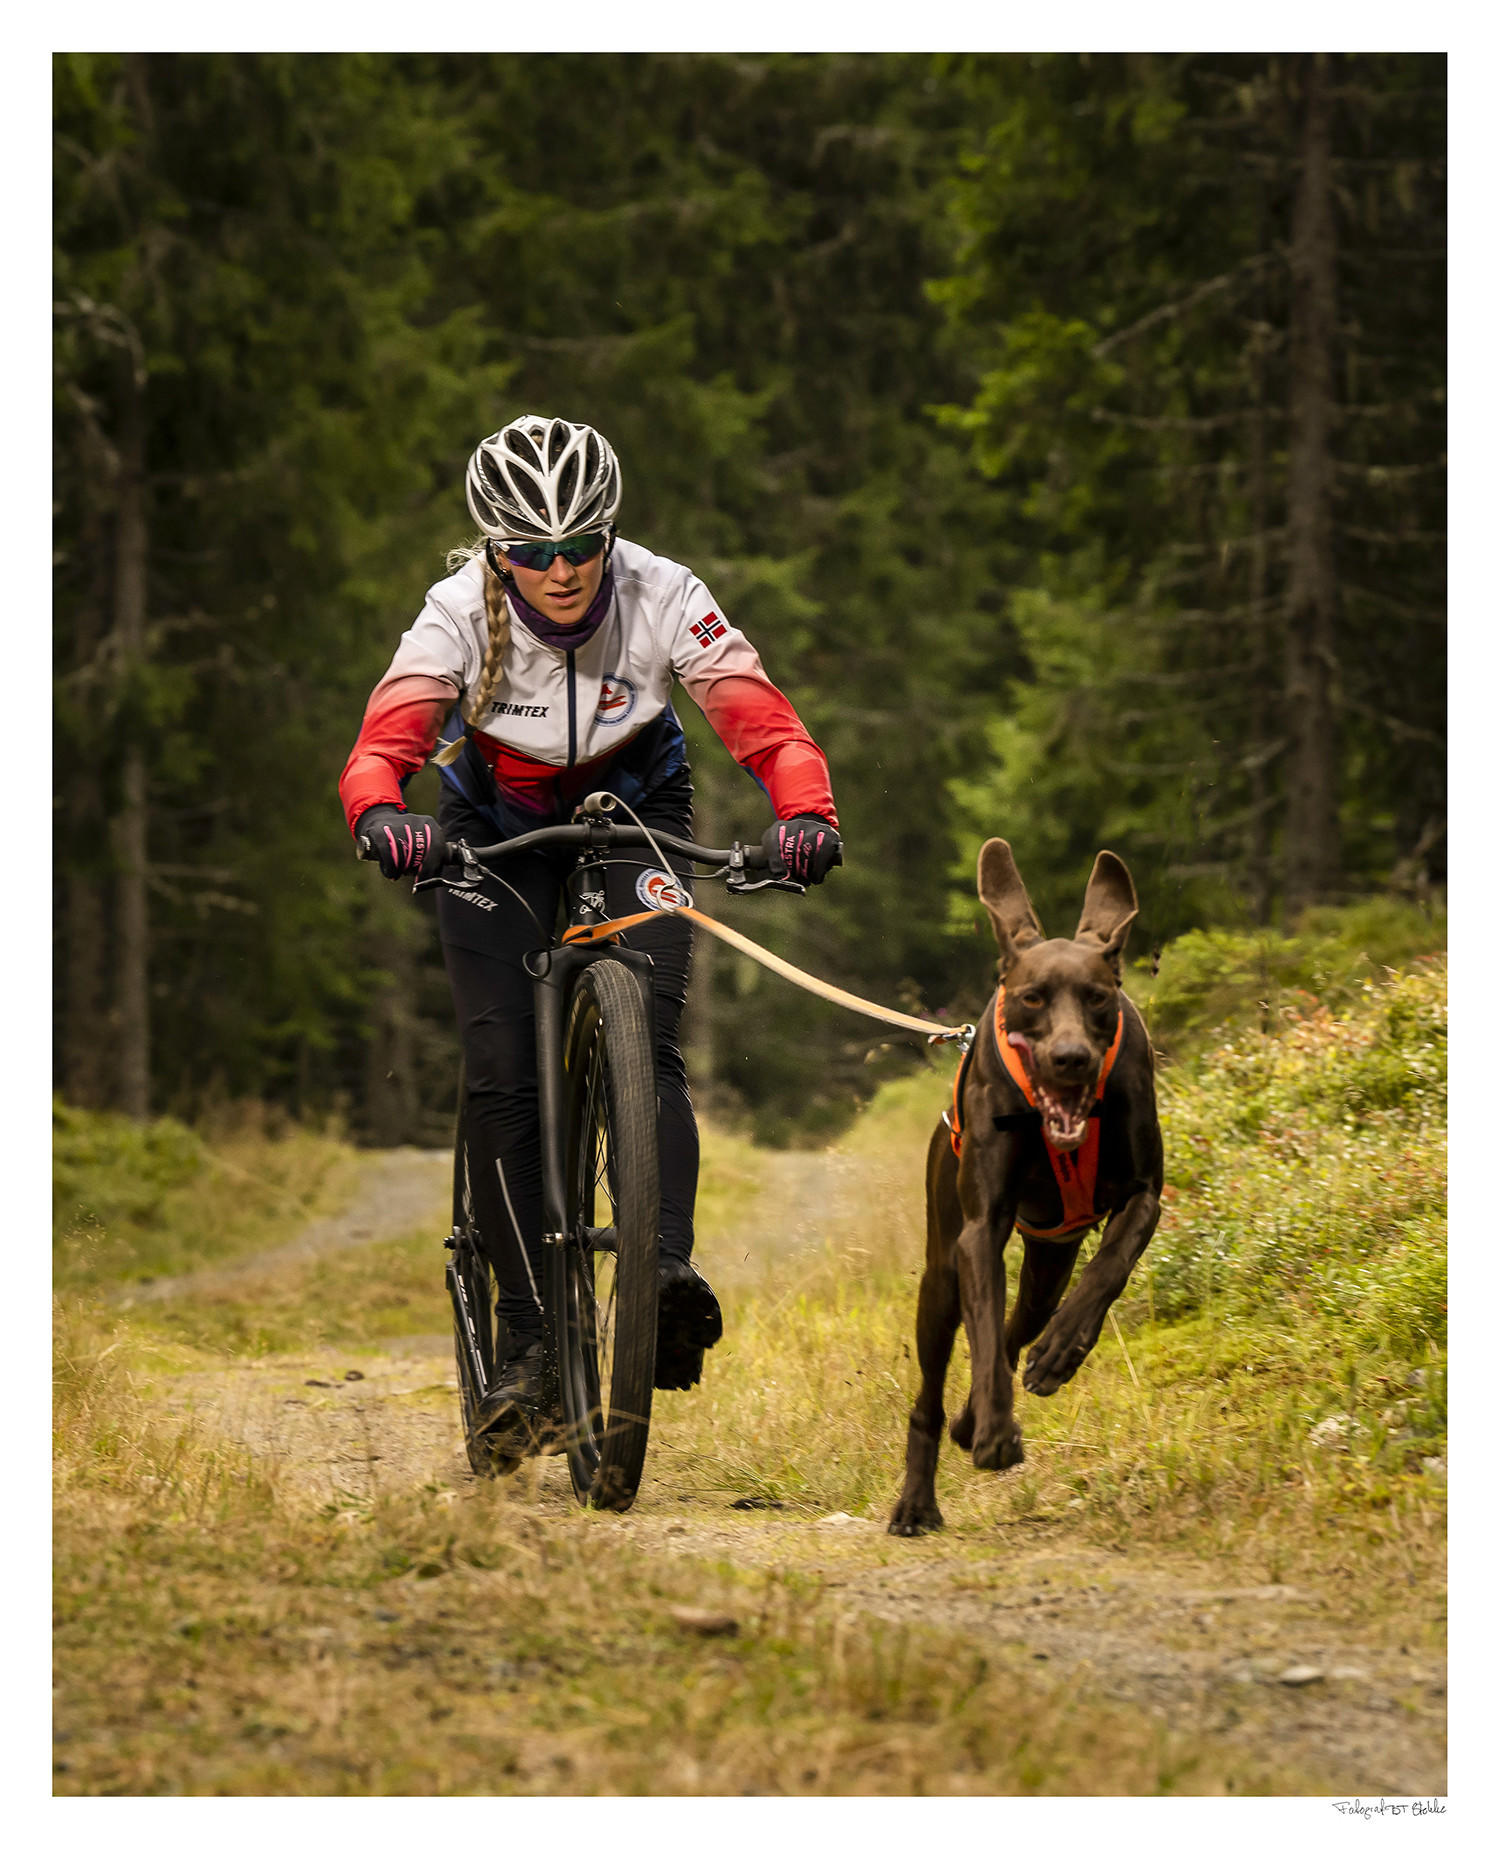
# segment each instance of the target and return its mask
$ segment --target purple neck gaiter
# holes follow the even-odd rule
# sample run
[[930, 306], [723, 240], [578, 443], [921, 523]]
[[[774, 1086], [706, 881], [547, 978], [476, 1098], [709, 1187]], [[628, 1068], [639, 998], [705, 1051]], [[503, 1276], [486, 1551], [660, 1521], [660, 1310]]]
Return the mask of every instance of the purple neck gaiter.
[[601, 579], [599, 590], [584, 614], [576, 623], [565, 625], [556, 623], [534, 608], [521, 597], [512, 580], [506, 581], [506, 591], [514, 614], [534, 636], [548, 646], [570, 653], [584, 644], [598, 631], [608, 612], [613, 592], [612, 572], [607, 568]]

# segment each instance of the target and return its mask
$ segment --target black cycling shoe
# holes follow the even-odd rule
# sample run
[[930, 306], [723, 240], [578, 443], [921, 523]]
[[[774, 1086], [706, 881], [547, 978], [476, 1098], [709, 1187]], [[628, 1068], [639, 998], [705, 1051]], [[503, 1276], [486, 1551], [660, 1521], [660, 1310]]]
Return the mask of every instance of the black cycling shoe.
[[556, 1433], [556, 1391], [543, 1342], [538, 1337], [509, 1357], [502, 1371], [480, 1400], [475, 1419], [475, 1435], [482, 1435], [498, 1462], [534, 1454]]
[[686, 1390], [701, 1381], [704, 1351], [721, 1339], [723, 1328], [721, 1309], [706, 1279], [686, 1259], [664, 1258], [660, 1261], [657, 1345], [654, 1384], [657, 1390]]

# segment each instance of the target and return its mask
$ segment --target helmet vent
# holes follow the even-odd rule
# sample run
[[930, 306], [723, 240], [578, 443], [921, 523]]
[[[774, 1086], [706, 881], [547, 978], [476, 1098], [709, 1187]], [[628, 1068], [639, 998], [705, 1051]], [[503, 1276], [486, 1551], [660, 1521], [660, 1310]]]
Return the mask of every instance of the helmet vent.
[[620, 502], [621, 486], [618, 460], [609, 444], [590, 426], [528, 415], [518, 418], [483, 441], [472, 455], [466, 479], [469, 508], [483, 531], [495, 539], [560, 539], [613, 524]]

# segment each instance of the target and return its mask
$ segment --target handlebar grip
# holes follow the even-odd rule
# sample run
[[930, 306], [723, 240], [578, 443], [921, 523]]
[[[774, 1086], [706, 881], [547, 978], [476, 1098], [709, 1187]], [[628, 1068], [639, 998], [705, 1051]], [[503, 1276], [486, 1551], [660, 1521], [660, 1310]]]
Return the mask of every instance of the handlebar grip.
[[356, 858], [360, 860], [370, 860], [376, 858], [373, 843], [368, 835], [362, 834], [356, 834], [354, 838], [355, 842]]

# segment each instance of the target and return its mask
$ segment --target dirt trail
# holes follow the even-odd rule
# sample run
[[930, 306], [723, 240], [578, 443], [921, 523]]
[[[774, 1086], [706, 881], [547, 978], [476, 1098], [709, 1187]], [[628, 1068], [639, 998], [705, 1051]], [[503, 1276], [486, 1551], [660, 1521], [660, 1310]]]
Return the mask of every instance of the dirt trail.
[[227, 1285], [248, 1284], [285, 1266], [363, 1242], [400, 1237], [443, 1212], [449, 1197], [452, 1153], [406, 1146], [366, 1155], [356, 1195], [340, 1213], [312, 1220], [291, 1241], [220, 1265], [133, 1283], [120, 1295], [120, 1307], [152, 1303]]
[[[1003, 1551], [976, 1559], [972, 1538], [943, 1535], [899, 1542], [878, 1522], [837, 1513], [814, 1520], [774, 1510], [734, 1511], [725, 1495], [690, 1493], [650, 1469], [641, 1496], [620, 1530], [649, 1550], [794, 1568], [821, 1581], [831, 1602], [850, 1615], [955, 1631], [1036, 1682], [1134, 1706], [1172, 1728], [1211, 1738], [1336, 1792], [1430, 1794], [1445, 1791], [1445, 1661], [1437, 1652], [1386, 1648], [1334, 1620], [1317, 1592], [1296, 1587], [1224, 1583], [1223, 1570], [1180, 1555], [1133, 1548], [1113, 1552], [1070, 1542], [1050, 1527], [1029, 1537], [1008, 1531]], [[450, 1346], [444, 1337], [394, 1342], [382, 1356], [276, 1356], [176, 1379], [173, 1407], [274, 1463], [284, 1486], [321, 1504], [433, 1486], [454, 1496], [503, 1494], [564, 1518], [571, 1506], [562, 1459], [529, 1466], [504, 1485], [474, 1484], [459, 1443]], [[231, 1271], [244, 1281], [315, 1251], [360, 1238], [395, 1237], [441, 1215], [448, 1176], [443, 1156], [409, 1149], [372, 1157], [361, 1193], [347, 1213], [308, 1229], [295, 1243]], [[756, 1252], [816, 1247], [852, 1178], [834, 1157], [795, 1151], [774, 1160], [757, 1207]]]

